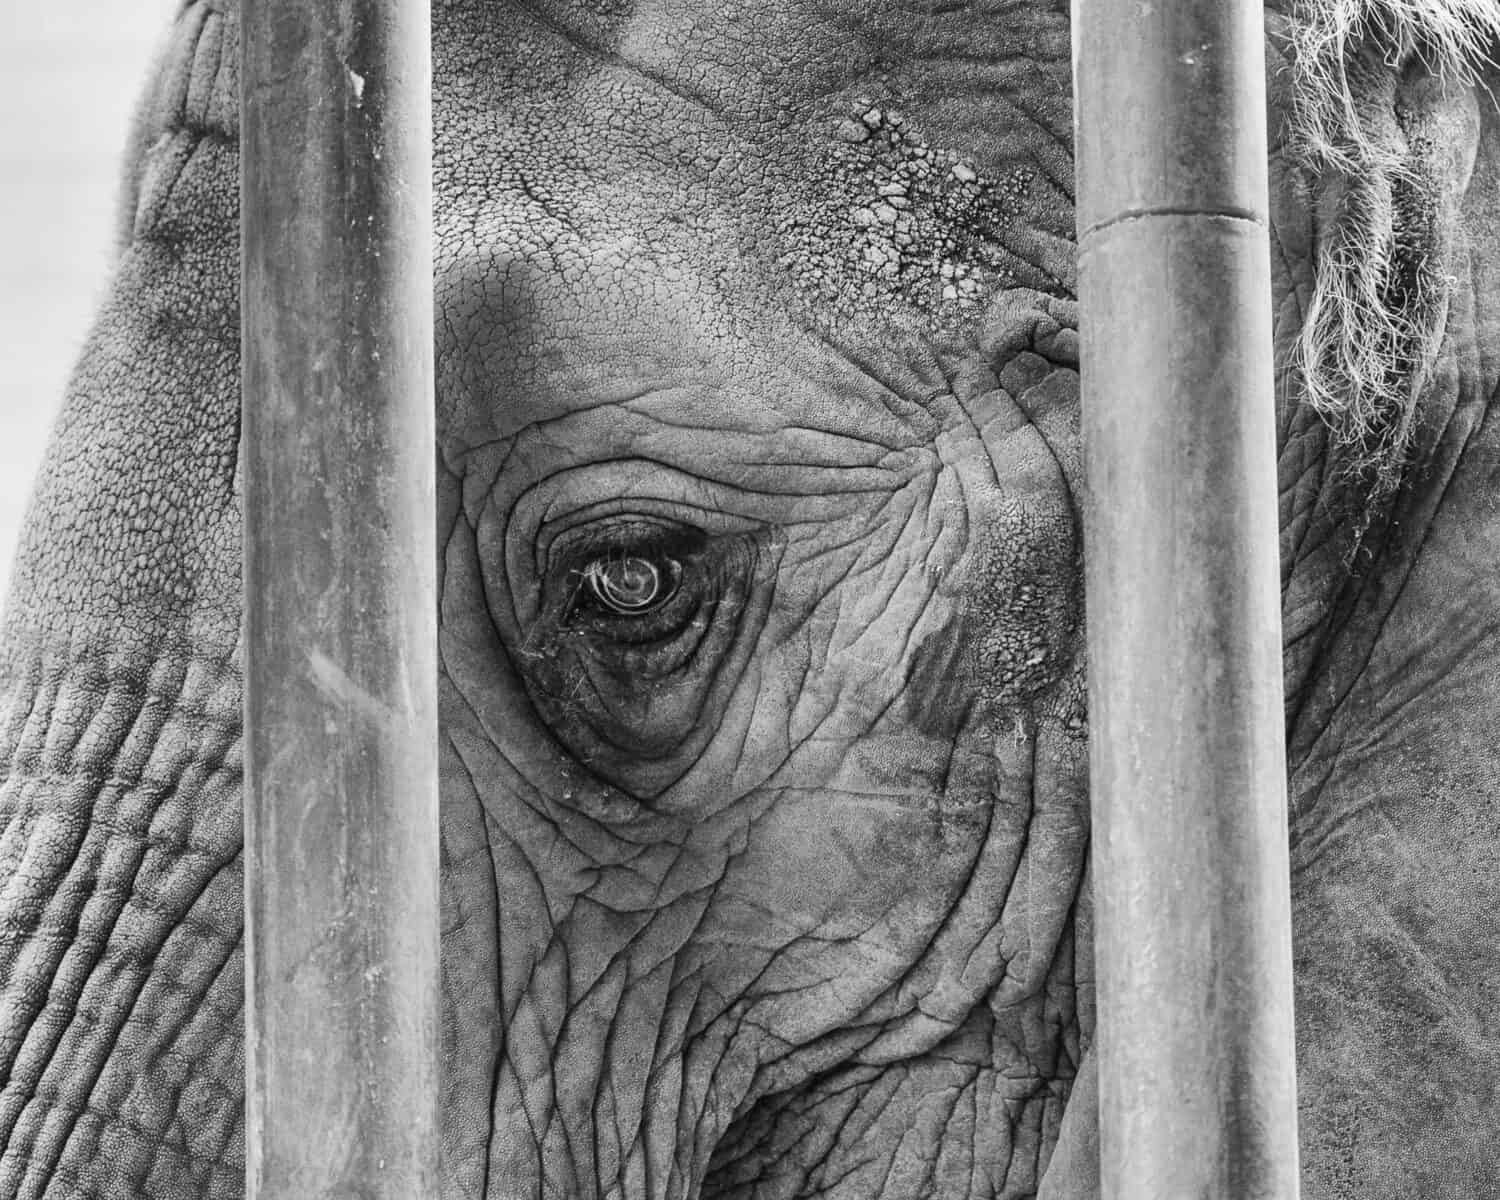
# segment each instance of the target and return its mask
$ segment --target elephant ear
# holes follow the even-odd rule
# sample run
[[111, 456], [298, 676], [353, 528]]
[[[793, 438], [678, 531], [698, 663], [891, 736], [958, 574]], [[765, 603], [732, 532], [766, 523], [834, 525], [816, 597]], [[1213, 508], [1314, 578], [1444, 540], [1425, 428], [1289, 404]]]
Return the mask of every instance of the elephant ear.
[[1458, 392], [1442, 377], [1444, 345], [1463, 243], [1461, 213], [1479, 142], [1478, 72], [1500, 37], [1500, 8], [1487, 0], [1365, 0], [1339, 5], [1296, 0], [1290, 16], [1267, 13], [1274, 275], [1287, 301], [1275, 315], [1280, 454], [1285, 683], [1289, 724], [1295, 724], [1310, 679], [1368, 563], [1380, 553], [1400, 488], [1411, 470], [1426, 469], [1452, 414]]
[[[1376, 637], [1383, 624], [1372, 604], [1392, 605], [1421, 540], [1409, 535], [1424, 517], [1412, 481], [1439, 496], [1483, 404], [1456, 383], [1464, 367], [1454, 362], [1472, 316], [1470, 297], [1459, 288], [1476, 230], [1500, 230], [1496, 201], [1476, 218], [1477, 194], [1494, 185], [1474, 174], [1481, 139], [1494, 146], [1496, 117], [1481, 127], [1480, 105], [1495, 108], [1480, 67], [1500, 36], [1500, 8], [1490, 0], [1359, 0], [1346, 4], [1296, 0], [1289, 14], [1267, 11], [1273, 249], [1276, 293], [1285, 300], [1275, 315], [1286, 690], [1293, 766], [1330, 722], [1329, 707], [1348, 695], [1350, 680], [1331, 676], [1366, 665], [1369, 648], [1352, 642]], [[1310, 904], [1301, 905], [1298, 924], [1299, 1040], [1310, 1105], [1303, 1107], [1303, 1153], [1315, 1164], [1335, 1160], [1349, 1127], [1320, 1107], [1344, 1063], [1328, 1063], [1326, 1027], [1348, 1026], [1339, 1052], [1368, 1041], [1350, 1087], [1422, 1057], [1427, 1039], [1411, 1035], [1403, 1058], [1385, 1039], [1384, 995], [1323, 997], [1328, 979], [1342, 974], [1363, 983], [1363, 963], [1308, 953]], [[1092, 1200], [1100, 1194], [1097, 1049], [1091, 1046], [1081, 1066], [1038, 1200]], [[1392, 907], [1423, 904], [1422, 896], [1402, 896], [1394, 873], [1355, 866], [1351, 873], [1387, 890]], [[1367, 898], [1337, 915], [1358, 941], [1380, 905]], [[1375, 1106], [1399, 1128], [1401, 1088], [1391, 1083]], [[1455, 1058], [1444, 1066], [1459, 1073], [1454, 1097], [1485, 1069]], [[1402, 946], [1419, 955], [1436, 941], [1430, 929], [1416, 929]], [[1382, 586], [1360, 591], [1377, 569]], [[1319, 886], [1300, 876], [1298, 894]], [[1459, 1115], [1449, 1132], [1467, 1136]]]
[[205, 1195], [236, 1191], [242, 1166], [239, 590], [237, 51], [233, 10], [196, 0], [182, 5], [137, 124], [125, 195], [130, 227], [109, 290], [66, 391], [31, 503], [7, 605], [0, 665], [0, 1146], [0, 1195]]

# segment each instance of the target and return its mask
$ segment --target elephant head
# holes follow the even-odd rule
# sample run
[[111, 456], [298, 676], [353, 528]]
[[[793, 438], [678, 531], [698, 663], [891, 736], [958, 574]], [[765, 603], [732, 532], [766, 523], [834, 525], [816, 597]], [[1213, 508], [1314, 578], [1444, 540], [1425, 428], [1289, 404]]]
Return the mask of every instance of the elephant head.
[[[1061, 0], [930, 5], [678, 0], [446, 0], [433, 11], [443, 914], [443, 1195], [459, 1200], [510, 1198], [951, 1200], [1090, 1195], [1088, 1092], [1069, 1104], [1092, 1034], [1068, 10]], [[1496, 1175], [1493, 821], [1497, 517], [1490, 494], [1500, 443], [1486, 416], [1500, 370], [1500, 125], [1487, 58], [1500, 18], [1481, 0], [1309, 2], [1267, 12], [1285, 625], [1306, 1190], [1311, 1197], [1469, 1194]], [[39, 481], [7, 611], [0, 696], [0, 1197], [230, 1197], [242, 1188], [241, 639], [238, 461], [237, 10], [232, 0], [186, 0], [139, 109], [113, 284], [72, 381]]]

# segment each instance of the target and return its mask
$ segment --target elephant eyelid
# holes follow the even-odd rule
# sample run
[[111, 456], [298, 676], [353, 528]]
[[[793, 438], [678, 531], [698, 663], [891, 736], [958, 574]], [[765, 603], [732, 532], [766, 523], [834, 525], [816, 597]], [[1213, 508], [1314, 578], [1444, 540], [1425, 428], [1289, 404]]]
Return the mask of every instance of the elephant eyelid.
[[[565, 551], [575, 545], [574, 539], [596, 537], [616, 524], [654, 525], [665, 530], [694, 530], [706, 538], [753, 533], [765, 528], [767, 523], [713, 504], [713, 495], [688, 499], [686, 486], [681, 498], [646, 490], [641, 479], [633, 476], [621, 478], [618, 471], [603, 472], [577, 467], [548, 481], [548, 485], [519, 498], [512, 511], [513, 527], [532, 549], [532, 569], [538, 579], [548, 574]], [[658, 470], [653, 478], [657, 488], [663, 488], [679, 478], [677, 473]]]
[[544, 576], [583, 574], [591, 561], [613, 557], [629, 556], [645, 558], [670, 557], [682, 561], [701, 555], [711, 542], [710, 536], [697, 527], [647, 514], [618, 514], [580, 526], [575, 526], [550, 542], [545, 551]]

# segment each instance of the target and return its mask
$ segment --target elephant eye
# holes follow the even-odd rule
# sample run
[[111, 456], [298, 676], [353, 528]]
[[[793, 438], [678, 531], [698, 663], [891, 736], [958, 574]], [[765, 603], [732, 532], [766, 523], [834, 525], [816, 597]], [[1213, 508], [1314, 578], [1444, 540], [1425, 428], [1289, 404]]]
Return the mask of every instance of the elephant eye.
[[535, 551], [540, 586], [535, 624], [516, 648], [515, 662], [538, 711], [562, 743], [593, 772], [640, 797], [655, 795], [679, 776], [716, 727], [767, 609], [773, 575], [762, 556], [770, 534], [765, 528], [714, 529], [656, 512], [610, 514], [572, 522], [556, 533], [540, 536]]
[[584, 567], [582, 574], [591, 598], [607, 611], [622, 616], [644, 616], [668, 603], [681, 585], [682, 566], [679, 560], [663, 555], [652, 558], [632, 554], [595, 558]]
[[571, 553], [564, 552], [559, 576], [560, 625], [603, 643], [640, 646], [672, 638], [683, 630], [709, 601], [715, 585], [712, 557], [701, 531], [636, 520], [592, 530]]

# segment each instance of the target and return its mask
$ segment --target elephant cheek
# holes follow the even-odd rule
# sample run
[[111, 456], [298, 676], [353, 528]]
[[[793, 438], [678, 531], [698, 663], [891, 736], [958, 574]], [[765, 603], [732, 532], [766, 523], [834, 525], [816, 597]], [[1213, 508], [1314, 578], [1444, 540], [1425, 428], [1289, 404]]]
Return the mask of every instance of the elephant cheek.
[[442, 1008], [441, 1118], [442, 1177], [445, 1197], [483, 1197], [490, 1153], [492, 1084], [502, 1048], [502, 1017], [499, 990], [499, 912], [496, 876], [487, 847], [485, 819], [478, 796], [452, 745], [444, 745], [442, 762], [441, 871], [441, 986]]

